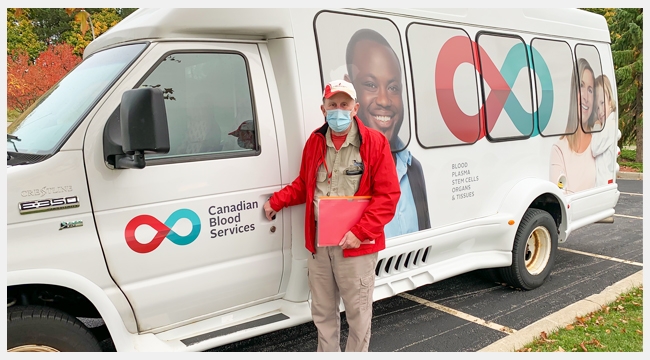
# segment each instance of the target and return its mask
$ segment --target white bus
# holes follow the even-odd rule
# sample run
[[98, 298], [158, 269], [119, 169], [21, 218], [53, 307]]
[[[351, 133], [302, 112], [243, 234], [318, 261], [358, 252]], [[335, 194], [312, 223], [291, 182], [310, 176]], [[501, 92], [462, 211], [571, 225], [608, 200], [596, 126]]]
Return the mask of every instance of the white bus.
[[83, 62], [48, 92], [7, 131], [7, 233], [8, 351], [98, 351], [98, 338], [78, 318], [101, 318], [118, 351], [200, 351], [310, 321], [310, 297], [307, 279], [303, 205], [283, 210], [272, 222], [265, 219], [262, 206], [269, 196], [297, 177], [302, 148], [309, 134], [325, 122], [319, 108], [324, 84], [340, 77], [352, 81], [358, 94], [360, 120], [385, 134], [390, 141], [402, 192], [395, 218], [386, 226], [387, 248], [379, 253], [374, 301], [474, 270], [485, 269], [517, 289], [541, 287], [552, 270], [558, 247], [577, 228], [599, 221], [611, 221], [619, 195], [616, 182], [617, 130], [616, 90], [608, 27], [604, 17], [574, 9], [139, 9], [86, 47]]

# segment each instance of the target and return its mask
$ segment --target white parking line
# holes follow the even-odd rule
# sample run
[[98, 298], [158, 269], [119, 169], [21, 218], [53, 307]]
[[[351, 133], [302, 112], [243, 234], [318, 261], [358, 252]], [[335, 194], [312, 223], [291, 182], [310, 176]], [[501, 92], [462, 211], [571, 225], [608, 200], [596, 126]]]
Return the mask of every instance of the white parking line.
[[[465, 320], [471, 322], [508, 334], [513, 334], [517, 332], [517, 330], [478, 318], [469, 314], [426, 300], [407, 293], [400, 293], [398, 296], [441, 311]], [[635, 262], [597, 254], [589, 253], [571, 249], [558, 247], [558, 250], [560, 250], [603, 259], [643, 267], [642, 263]], [[643, 219], [640, 217], [616, 214], [613, 216], [618, 216], [639, 219]]]
[[561, 250], [589, 256], [608, 260], [624, 263], [638, 266], [643, 267], [643, 264], [641, 263], [616, 258], [597, 254], [589, 253], [571, 249], [558, 247], [558, 250]]
[[643, 196], [643, 194], [641, 193], [634, 193], [624, 192], [620, 192], [620, 194], [630, 195], [637, 196]]
[[630, 218], [643, 220], [643, 218], [641, 217], [626, 215], [618, 214], [614, 214], [614, 216]]
[[471, 322], [488, 327], [495, 330], [508, 334], [516, 333], [516, 330], [495, 323], [489, 322], [465, 313], [458, 311], [436, 303], [411, 295], [407, 293], [401, 293], [397, 295], [402, 297], [421, 304], [444, 312]]

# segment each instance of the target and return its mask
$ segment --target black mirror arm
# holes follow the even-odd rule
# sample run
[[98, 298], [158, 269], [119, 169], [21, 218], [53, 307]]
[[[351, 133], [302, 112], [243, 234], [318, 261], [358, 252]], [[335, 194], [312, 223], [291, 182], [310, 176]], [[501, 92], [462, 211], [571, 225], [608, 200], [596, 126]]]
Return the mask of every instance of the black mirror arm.
[[144, 152], [136, 151], [134, 155], [115, 155], [115, 169], [140, 169], [144, 168], [146, 164], [145, 165]]

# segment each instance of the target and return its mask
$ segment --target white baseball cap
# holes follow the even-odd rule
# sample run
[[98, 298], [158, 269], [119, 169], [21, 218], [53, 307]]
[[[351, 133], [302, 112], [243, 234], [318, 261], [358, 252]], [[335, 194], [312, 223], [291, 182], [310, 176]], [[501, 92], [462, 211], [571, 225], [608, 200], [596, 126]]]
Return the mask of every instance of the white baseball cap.
[[331, 97], [336, 93], [343, 92], [347, 94], [356, 101], [357, 97], [356, 96], [356, 92], [353, 85], [351, 83], [344, 80], [334, 80], [326, 85], [323, 92], [323, 98], [327, 99]]

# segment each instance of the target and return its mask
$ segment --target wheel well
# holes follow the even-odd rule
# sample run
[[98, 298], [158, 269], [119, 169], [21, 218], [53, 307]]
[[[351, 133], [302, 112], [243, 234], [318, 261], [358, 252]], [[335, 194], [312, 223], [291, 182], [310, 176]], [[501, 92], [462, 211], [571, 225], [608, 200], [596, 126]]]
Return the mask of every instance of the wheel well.
[[7, 307], [19, 305], [27, 306], [30, 305], [40, 305], [61, 310], [74, 317], [97, 318], [102, 318], [95, 306], [82, 294], [72, 289], [61, 286], [45, 284], [26, 284], [22, 285], [7, 286]]
[[549, 193], [546, 193], [539, 196], [531, 203], [529, 207], [538, 209], [543, 210], [547, 212], [552, 216], [555, 221], [557, 228], [559, 229], [562, 222], [562, 208], [558, 199], [554, 195]]

